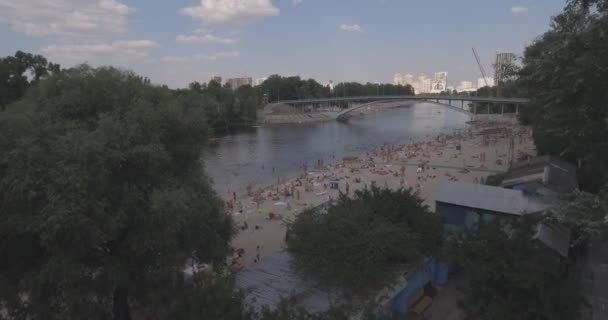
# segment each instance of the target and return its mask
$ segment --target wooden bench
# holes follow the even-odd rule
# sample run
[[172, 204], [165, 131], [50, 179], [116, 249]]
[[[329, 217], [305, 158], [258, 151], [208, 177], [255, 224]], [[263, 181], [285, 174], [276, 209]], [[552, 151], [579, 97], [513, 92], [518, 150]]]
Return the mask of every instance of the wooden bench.
[[429, 308], [432, 303], [432, 301], [433, 299], [427, 296], [425, 296], [413, 307], [412, 311], [418, 315], [421, 315], [425, 310]]

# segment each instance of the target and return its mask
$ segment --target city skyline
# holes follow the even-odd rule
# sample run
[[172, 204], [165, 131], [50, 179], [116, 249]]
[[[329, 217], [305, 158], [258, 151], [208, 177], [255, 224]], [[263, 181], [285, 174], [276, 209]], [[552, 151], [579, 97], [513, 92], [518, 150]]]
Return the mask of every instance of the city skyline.
[[476, 46], [485, 69], [492, 70], [495, 51], [506, 51], [521, 55], [524, 47], [546, 30], [550, 17], [558, 13], [565, 1], [543, 0], [504, 1], [497, 3], [479, 0], [450, 1], [442, 0], [429, 4], [387, 0], [322, 1], [318, 0], [181, 0], [172, 2], [152, 3], [142, 0], [47, 0], [43, 2], [32, 0], [1, 0], [0, 5], [0, 35], [4, 41], [0, 54], [11, 55], [18, 50], [41, 54], [66, 67], [85, 62], [95, 65], [113, 65], [149, 77], [153, 82], [183, 88], [193, 81], [205, 82], [213, 75], [220, 75], [224, 78], [246, 77], [261, 78], [272, 74], [293, 75], [314, 79], [321, 83], [350, 81], [391, 83], [394, 69], [409, 70], [413, 74], [431, 70], [447, 70], [451, 73], [448, 85], [455, 86], [464, 80], [477, 79], [480, 75], [469, 48]]

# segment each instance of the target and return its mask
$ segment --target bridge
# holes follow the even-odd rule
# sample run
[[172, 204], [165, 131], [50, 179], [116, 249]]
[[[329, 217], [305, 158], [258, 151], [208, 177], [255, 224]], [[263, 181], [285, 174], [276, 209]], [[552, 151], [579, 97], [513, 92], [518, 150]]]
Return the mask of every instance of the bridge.
[[272, 110], [274, 106], [284, 105], [288, 105], [295, 108], [299, 112], [316, 112], [331, 109], [339, 111], [335, 117], [339, 120], [346, 120], [354, 111], [380, 103], [393, 102], [418, 101], [424, 101], [438, 104], [463, 112], [470, 114], [488, 113], [518, 113], [520, 107], [529, 103], [529, 99], [519, 98], [483, 97], [448, 95], [386, 95], [382, 96], [367, 96], [323, 98], [317, 99], [287, 100], [281, 101], [267, 105], [264, 109], [268, 111]]

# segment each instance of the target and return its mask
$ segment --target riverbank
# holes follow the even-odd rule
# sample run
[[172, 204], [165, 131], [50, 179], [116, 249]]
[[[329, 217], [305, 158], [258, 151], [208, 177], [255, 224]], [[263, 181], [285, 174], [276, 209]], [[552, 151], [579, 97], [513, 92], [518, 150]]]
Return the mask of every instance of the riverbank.
[[[299, 176], [278, 179], [270, 186], [262, 188], [249, 187], [245, 195], [233, 195], [232, 199], [226, 199], [227, 214], [232, 214], [240, 230], [231, 245], [242, 253], [240, 258], [235, 260], [235, 268], [242, 267], [255, 263], [261, 258], [283, 249], [286, 227], [302, 211], [322, 204], [330, 198], [337, 198], [340, 192], [351, 194], [374, 183], [378, 186], [392, 188], [412, 188], [433, 209], [433, 202], [429, 197], [434, 186], [441, 181], [461, 181], [481, 183], [492, 173], [506, 171], [511, 153], [514, 160], [525, 155], [535, 155], [535, 150], [531, 137], [531, 130], [518, 124], [513, 119], [497, 122], [486, 119], [468, 123], [465, 129], [452, 134], [429, 135], [421, 142], [404, 141], [399, 144], [385, 144], [365, 154], [357, 154], [341, 159], [334, 159], [333, 163], [325, 163], [321, 160], [307, 167], [302, 167]], [[330, 189], [330, 182], [337, 182], [339, 190]]]
[[[291, 108], [290, 110], [284, 110], [267, 113], [260, 112], [258, 115], [259, 120], [258, 123], [262, 125], [293, 124], [297, 124], [314, 123], [335, 120], [338, 113], [334, 108], [325, 112], [296, 113], [295, 109]], [[414, 104], [410, 101], [389, 101], [387, 102], [380, 102], [362, 108], [357, 110], [353, 111], [352, 117], [360, 116], [383, 111], [390, 108], [403, 107]]]

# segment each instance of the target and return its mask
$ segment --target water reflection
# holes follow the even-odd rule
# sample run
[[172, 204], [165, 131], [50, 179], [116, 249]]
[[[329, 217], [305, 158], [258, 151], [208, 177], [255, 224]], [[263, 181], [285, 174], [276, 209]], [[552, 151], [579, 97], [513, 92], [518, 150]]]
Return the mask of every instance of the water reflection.
[[345, 155], [363, 153], [385, 143], [400, 143], [412, 140], [420, 140], [430, 135], [442, 132], [449, 132], [463, 128], [469, 116], [451, 109], [430, 103], [419, 103], [405, 107], [392, 109], [352, 119], [346, 123], [332, 121], [324, 123], [262, 127], [252, 132], [238, 134], [221, 138], [216, 146], [210, 148], [204, 157], [209, 175], [214, 181], [214, 188], [223, 196], [233, 191], [241, 191], [250, 183], [256, 185], [267, 185], [278, 177], [286, 177], [296, 174], [302, 164], [306, 163], [311, 165], [319, 159], [330, 162]]

